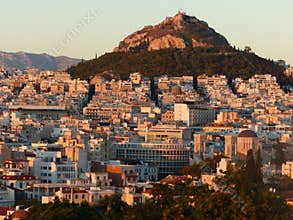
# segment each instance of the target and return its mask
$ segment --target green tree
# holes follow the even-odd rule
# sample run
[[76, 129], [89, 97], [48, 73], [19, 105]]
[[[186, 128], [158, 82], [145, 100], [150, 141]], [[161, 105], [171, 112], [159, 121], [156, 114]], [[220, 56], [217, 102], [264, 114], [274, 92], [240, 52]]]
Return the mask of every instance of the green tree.
[[102, 210], [106, 219], [119, 219], [119, 217], [121, 217], [123, 213], [124, 212], [128, 209], [128, 205], [124, 202], [121, 199], [121, 195], [119, 194], [115, 194], [111, 196], [107, 196], [100, 200], [100, 201], [97, 206], [97, 208]]
[[182, 168], [181, 173], [185, 175], [190, 175], [194, 177], [200, 177], [201, 173], [201, 165], [197, 163], [192, 164], [194, 165], [184, 167]]
[[247, 187], [251, 185], [251, 184], [256, 182], [257, 180], [257, 176], [256, 165], [254, 159], [253, 152], [250, 148], [250, 150], [248, 150], [246, 158], [246, 162], [245, 175], [246, 179]]
[[281, 143], [277, 143], [274, 147], [275, 151], [275, 157], [274, 161], [276, 166], [280, 169], [281, 168], [283, 163], [286, 161], [285, 156], [285, 151], [284, 153], [286, 145]]
[[262, 164], [261, 151], [262, 150], [258, 149], [255, 163], [256, 169], [256, 174], [257, 182], [260, 184], [264, 183], [263, 182]]

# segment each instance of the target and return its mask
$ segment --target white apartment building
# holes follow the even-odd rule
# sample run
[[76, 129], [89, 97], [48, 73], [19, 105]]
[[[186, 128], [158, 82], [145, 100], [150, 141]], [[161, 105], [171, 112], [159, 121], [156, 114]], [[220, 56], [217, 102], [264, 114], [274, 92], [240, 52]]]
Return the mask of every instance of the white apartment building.
[[200, 107], [196, 105], [183, 103], [175, 103], [174, 106], [174, 120], [177, 121], [182, 121], [188, 125], [186, 126], [201, 126], [205, 125], [214, 121], [216, 115], [216, 111], [214, 109], [208, 108]]
[[15, 191], [12, 189], [8, 187], [2, 186], [0, 188], [0, 206], [13, 207], [15, 204]]
[[2, 175], [0, 178], [0, 183], [4, 185], [4, 186], [8, 186], [16, 189], [23, 190], [27, 188], [30, 185], [39, 181], [37, 179], [35, 176], [27, 175], [26, 175], [22, 172], [18, 170], [12, 170], [10, 171], [5, 173], [5, 175]]
[[65, 158], [62, 158], [61, 153], [60, 151], [55, 152], [47, 151], [37, 152], [37, 157], [34, 162], [34, 173], [39, 179], [41, 183], [66, 183], [66, 181], [72, 179], [76, 179], [78, 176], [78, 172], [77, 163], [69, 160]]

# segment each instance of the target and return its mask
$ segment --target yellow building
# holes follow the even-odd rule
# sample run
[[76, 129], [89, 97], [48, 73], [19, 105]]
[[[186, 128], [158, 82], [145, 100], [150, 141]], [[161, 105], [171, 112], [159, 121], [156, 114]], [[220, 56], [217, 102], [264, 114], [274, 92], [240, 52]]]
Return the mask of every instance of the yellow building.
[[235, 154], [236, 138], [236, 136], [232, 134], [228, 134], [224, 136], [225, 140], [225, 156], [229, 157], [230, 158], [234, 158]]

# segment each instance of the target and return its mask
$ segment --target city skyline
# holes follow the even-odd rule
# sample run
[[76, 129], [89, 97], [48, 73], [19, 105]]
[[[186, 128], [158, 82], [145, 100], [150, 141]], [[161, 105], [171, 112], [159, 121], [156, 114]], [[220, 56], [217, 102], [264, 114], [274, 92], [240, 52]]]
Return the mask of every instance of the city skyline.
[[117, 1], [109, 0], [53, 0], [49, 1], [31, 0], [21, 1], [11, 0], [1, 3], [0, 28], [0, 219], [38, 220], [111, 219], [115, 220], [174, 219], [257, 219], [293, 219], [293, 65], [292, 45], [293, 32], [290, 28], [293, 17], [291, 11], [293, 1], [253, 0], [192, 1], [182, 0]]
[[242, 48], [249, 45], [256, 54], [273, 60], [284, 59], [288, 64], [293, 64], [292, 43], [293, 32], [288, 28], [293, 17], [289, 10], [293, 5], [289, 0], [279, 2], [262, 0], [257, 2], [250, 0], [245, 2], [227, 0], [219, 2], [206, 1], [204, 2], [196, 1], [192, 3], [185, 1], [174, 1], [170, 3], [166, 1], [133, 2], [129, 1], [120, 2], [108, 1], [80, 1], [70, 2], [70, 7], [67, 7], [69, 1], [58, 2], [54, 0], [46, 3], [32, 0], [24, 2], [11, 1], [3, 3], [0, 24], [5, 31], [1, 33], [0, 51], [13, 52], [22, 51], [36, 53], [48, 53], [55, 56], [64, 55], [79, 58], [90, 59], [97, 55], [112, 51], [124, 37], [146, 25], [153, 25], [158, 23], [168, 16], [173, 16], [179, 10], [205, 21], [219, 33], [224, 35], [232, 46]]

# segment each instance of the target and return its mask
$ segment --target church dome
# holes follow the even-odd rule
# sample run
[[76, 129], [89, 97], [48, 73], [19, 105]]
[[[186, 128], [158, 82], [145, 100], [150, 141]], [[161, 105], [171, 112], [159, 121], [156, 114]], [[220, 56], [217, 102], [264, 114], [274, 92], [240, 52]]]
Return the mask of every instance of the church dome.
[[245, 130], [241, 132], [240, 132], [238, 136], [239, 137], [253, 138], [257, 137], [257, 134], [253, 131], [249, 130]]

